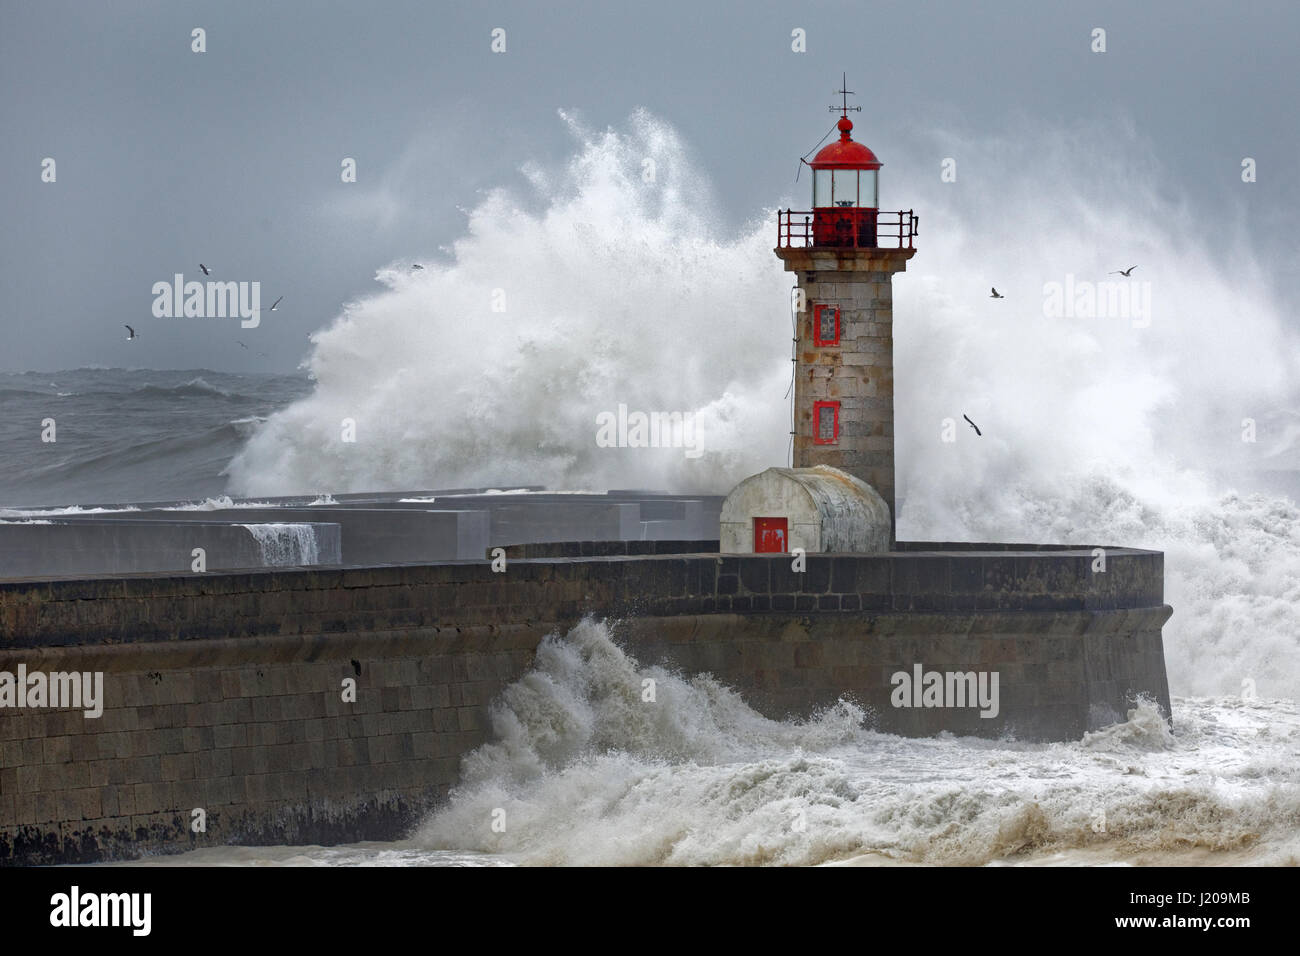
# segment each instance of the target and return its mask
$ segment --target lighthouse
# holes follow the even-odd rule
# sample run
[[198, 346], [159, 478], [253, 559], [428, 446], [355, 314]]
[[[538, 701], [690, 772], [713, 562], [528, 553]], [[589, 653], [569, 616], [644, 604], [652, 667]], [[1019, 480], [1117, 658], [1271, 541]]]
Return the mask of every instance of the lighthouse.
[[794, 361], [793, 468], [828, 465], [862, 479], [884, 499], [891, 515], [891, 541], [896, 521], [893, 391], [892, 279], [914, 255], [918, 220], [912, 211], [880, 212], [879, 179], [882, 163], [868, 146], [854, 139], [850, 113], [862, 110], [848, 105], [849, 90], [841, 88], [837, 139], [820, 150], [811, 162], [811, 211], [779, 211], [776, 253], [798, 285]]
[[844, 83], [835, 129], [839, 136], [811, 160], [811, 210], [779, 210], [776, 253], [797, 284], [793, 365], [792, 468], [772, 468], [739, 484], [725, 500], [721, 520], [722, 551], [736, 553], [888, 550], [896, 540], [896, 517], [893, 388], [892, 279], [914, 255], [918, 221], [913, 211], [882, 212], [879, 207], [879, 175], [883, 164], [869, 147], [853, 138], [851, 94]]

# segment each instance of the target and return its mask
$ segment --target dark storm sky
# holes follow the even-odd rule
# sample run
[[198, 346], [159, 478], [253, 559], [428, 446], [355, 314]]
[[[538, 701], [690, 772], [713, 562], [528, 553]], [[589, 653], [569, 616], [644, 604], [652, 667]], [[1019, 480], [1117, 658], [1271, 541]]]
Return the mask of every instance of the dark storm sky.
[[[676, 126], [717, 191], [722, 228], [733, 228], [807, 184], [794, 185], [795, 159], [826, 131], [831, 91], [846, 70], [874, 146], [921, 124], [973, 135], [1117, 116], [1131, 121], [1160, 155], [1171, 191], [1184, 194], [1212, 231], [1223, 219], [1246, 218], [1261, 256], [1294, 292], [1300, 137], [1295, 115], [1300, 6], [1292, 2], [986, 2], [773, 3], [733, 2], [579, 3], [295, 2], [2, 2], [0, 20], [0, 319], [6, 333], [0, 368], [16, 370], [100, 366], [291, 370], [305, 353], [307, 333], [330, 322], [346, 301], [374, 289], [374, 270], [398, 257], [427, 258], [461, 234], [463, 213], [486, 187], [517, 183], [523, 161], [560, 162], [574, 146], [555, 110], [572, 109], [594, 126], [618, 125], [641, 106]], [[262, 281], [264, 306], [281, 294], [286, 302], [255, 331], [228, 321], [154, 319], [150, 288], [178, 272], [197, 279], [200, 260], [224, 278]], [[1243, 155], [1258, 160], [1260, 182], [1243, 190], [1238, 169]], [[342, 158], [358, 160], [358, 183], [340, 183]], [[1108, 52], [1089, 51], [1092, 28], [1106, 28]], [[807, 30], [807, 54], [791, 52], [791, 29]], [[40, 182], [43, 158], [57, 160], [57, 183]], [[491, 30], [506, 29], [507, 53], [491, 53]], [[194, 27], [206, 29], [207, 53], [190, 52]], [[141, 329], [141, 341], [126, 343], [123, 322]]]

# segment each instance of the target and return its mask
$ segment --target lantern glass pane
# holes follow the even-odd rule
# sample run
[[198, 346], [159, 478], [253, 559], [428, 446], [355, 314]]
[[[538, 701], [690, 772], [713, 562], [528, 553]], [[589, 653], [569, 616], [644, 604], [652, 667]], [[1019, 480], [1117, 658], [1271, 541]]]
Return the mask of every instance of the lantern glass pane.
[[859, 186], [860, 190], [859, 205], [864, 208], [878, 208], [878, 172], [874, 170], [863, 170], [860, 174]]
[[833, 171], [833, 204], [838, 207], [854, 207], [858, 205], [858, 179], [859, 171], [855, 169], [838, 169]]
[[815, 170], [813, 176], [813, 207], [826, 207], [831, 205], [831, 170]]

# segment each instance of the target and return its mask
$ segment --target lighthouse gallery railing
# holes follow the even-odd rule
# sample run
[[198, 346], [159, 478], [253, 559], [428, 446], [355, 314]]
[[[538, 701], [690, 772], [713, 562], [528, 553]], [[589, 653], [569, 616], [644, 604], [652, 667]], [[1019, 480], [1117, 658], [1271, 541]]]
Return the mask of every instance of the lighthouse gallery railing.
[[832, 242], [814, 242], [814, 213], [810, 211], [778, 210], [778, 248], [822, 247], [835, 248], [913, 248], [913, 241], [918, 232], [919, 217], [911, 210], [899, 211], [876, 211], [874, 237], [869, 237], [854, 228]]

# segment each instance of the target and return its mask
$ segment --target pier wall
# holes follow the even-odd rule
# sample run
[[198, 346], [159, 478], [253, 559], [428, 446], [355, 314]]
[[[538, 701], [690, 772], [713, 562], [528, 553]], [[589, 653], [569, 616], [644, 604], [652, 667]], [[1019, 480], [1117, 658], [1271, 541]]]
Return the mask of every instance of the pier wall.
[[[1162, 651], [1163, 557], [1157, 553], [1111, 548], [1105, 573], [1092, 573], [1089, 550], [983, 550], [930, 545], [882, 555], [809, 555], [804, 573], [781, 555], [647, 554], [512, 559], [500, 574], [485, 561], [347, 569], [304, 569], [0, 583], [0, 672], [103, 672], [104, 711], [98, 719], [73, 709], [0, 709], [0, 863], [49, 863], [110, 859], [229, 843], [328, 843], [397, 838], [456, 785], [461, 756], [490, 738], [490, 701], [531, 666], [538, 643], [590, 614], [610, 618], [621, 644], [642, 663], [664, 663], [687, 673], [710, 672], [771, 718], [804, 716], [845, 696], [863, 705], [876, 729], [923, 736], [940, 732], [1065, 741], [1119, 719], [1139, 692], [1169, 706]], [[891, 705], [891, 675], [920, 665], [926, 670], [999, 672], [1000, 713], [988, 720], [970, 708], [897, 708]], [[196, 810], [202, 810], [205, 830], [195, 833]], [[355, 681], [355, 701], [345, 699], [348, 681]]]
[[[103, 524], [128, 523], [145, 518], [177, 524], [195, 523], [320, 522], [338, 525], [342, 546], [333, 561], [323, 563], [365, 566], [383, 563], [433, 562], [482, 557], [488, 546], [488, 513], [480, 510], [430, 510], [432, 506], [408, 509], [331, 506], [254, 508], [243, 506], [224, 510], [116, 512], [94, 515], [93, 522]], [[260, 561], [241, 565], [224, 565], [228, 568], [252, 568], [261, 566]]]
[[301, 498], [195, 503], [149, 503], [138, 506], [85, 506], [77, 513], [31, 510], [24, 517], [0, 522], [0, 579], [53, 575], [188, 571], [193, 548], [202, 547], [208, 553], [208, 571], [265, 567], [269, 564], [253, 535], [239, 524], [284, 523], [337, 526], [320, 533], [318, 565], [369, 566], [404, 563], [430, 563], [481, 558], [489, 547], [556, 541], [645, 541], [717, 538], [720, 496], [683, 497], [631, 492], [605, 494], [487, 494], [440, 492], [436, 493], [395, 493], [385, 496], [340, 496], [327, 502]]
[[191, 570], [194, 548], [203, 548], [208, 572], [267, 565], [266, 547], [244, 524], [292, 524], [309, 528], [316, 544], [316, 564], [339, 564], [343, 550], [339, 524], [320, 521], [321, 515], [304, 515], [309, 521], [269, 514], [261, 519], [239, 515], [232, 519], [120, 517], [114, 521], [85, 518], [64, 518], [47, 521], [0, 522], [0, 578]]

